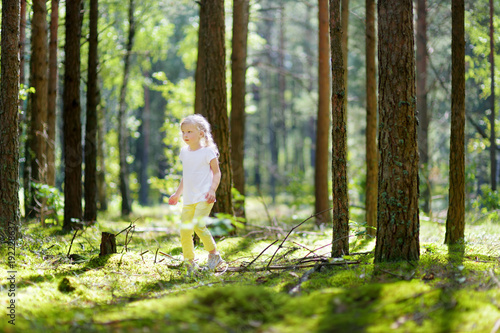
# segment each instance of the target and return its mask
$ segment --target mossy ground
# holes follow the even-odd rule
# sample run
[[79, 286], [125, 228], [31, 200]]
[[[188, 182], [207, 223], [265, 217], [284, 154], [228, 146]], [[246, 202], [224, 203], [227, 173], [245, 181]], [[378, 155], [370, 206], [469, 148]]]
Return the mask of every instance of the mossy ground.
[[[464, 254], [450, 254], [443, 244], [444, 224], [421, 221], [421, 257], [419, 263], [402, 263], [373, 267], [373, 241], [351, 236], [351, 254], [343, 259], [360, 263], [321, 267], [315, 270], [298, 288], [299, 280], [311, 267], [215, 274], [204, 272], [190, 278], [183, 267], [172, 267], [180, 264], [181, 250], [175, 226], [175, 212], [166, 206], [154, 209], [137, 211], [137, 216], [124, 221], [108, 216], [101, 216], [99, 224], [77, 234], [71, 249], [72, 259], [67, 257], [73, 234], [62, 234], [59, 226], [42, 228], [32, 224], [24, 227], [22, 239], [17, 246], [16, 263], [16, 325], [12, 327], [5, 318], [0, 321], [0, 332], [299, 332], [500, 332], [500, 225], [490, 222], [467, 226]], [[217, 239], [219, 249], [231, 267], [246, 265], [260, 255], [250, 268], [265, 268], [274, 253], [273, 265], [294, 266], [301, 257], [329, 255], [332, 231], [315, 229], [313, 220], [296, 229], [278, 251], [278, 246], [290, 229], [302, 221], [281, 216], [271, 223], [255, 211], [248, 223], [255, 226], [239, 231], [239, 236]], [[103, 257], [98, 256], [101, 231], [119, 232], [129, 226], [132, 220], [136, 226], [134, 233], [121, 233], [117, 238], [119, 254]], [[8, 305], [7, 280], [1, 283], [0, 299], [3, 309]], [[206, 252], [200, 246], [195, 250], [202, 265], [206, 259]], [[280, 240], [263, 252], [276, 239]], [[4, 260], [1, 268], [8, 271]], [[6, 250], [2, 248], [2, 255], [6, 258]]]

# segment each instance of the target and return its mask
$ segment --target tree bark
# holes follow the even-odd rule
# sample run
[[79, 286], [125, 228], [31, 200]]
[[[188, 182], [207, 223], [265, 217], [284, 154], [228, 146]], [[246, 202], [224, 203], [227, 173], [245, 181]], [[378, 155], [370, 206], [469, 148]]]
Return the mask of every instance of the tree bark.
[[55, 152], [56, 142], [56, 108], [58, 77], [58, 58], [57, 54], [58, 50], [58, 36], [59, 14], [59, 0], [51, 0], [51, 7], [50, 23], [49, 58], [48, 96], [47, 107], [47, 145], [46, 149], [47, 163], [47, 184], [53, 187], [55, 186], [56, 170]]
[[234, 214], [233, 210], [231, 190], [232, 186], [232, 177], [231, 158], [230, 137], [227, 110], [226, 75], [225, 70], [225, 41], [224, 0], [202, 0], [200, 5], [205, 8], [202, 9], [209, 19], [206, 30], [201, 33], [205, 34], [203, 38], [203, 51], [207, 60], [204, 73], [205, 79], [203, 98], [202, 104], [207, 113], [207, 118], [211, 125], [214, 140], [218, 147], [220, 153], [219, 160], [222, 178], [217, 193], [217, 201], [214, 206], [213, 213], [219, 213]]
[[347, 180], [347, 129], [344, 97], [345, 99], [345, 90], [343, 53], [341, 44], [342, 38], [342, 29], [340, 19], [340, 0], [330, 0], [330, 26], [332, 65], [332, 176], [333, 198], [333, 232], [332, 257], [340, 257], [349, 253], [349, 214]]
[[[231, 62], [232, 66], [231, 110], [230, 124], [231, 132], [231, 160], [233, 175], [234, 186], [241, 195], [245, 196], [245, 176], [244, 163], [245, 143], [246, 117], [245, 113], [246, 77], [247, 43], [249, 15], [249, 0], [233, 0], [233, 34]], [[244, 199], [237, 202], [235, 212], [236, 216], [245, 217]]]
[[342, 52], [343, 56], [344, 76], [345, 94], [344, 103], [347, 111], [348, 93], [348, 41], [349, 33], [348, 35], [349, 19], [349, 6], [350, 0], [341, 0], [341, 15], [342, 37]]
[[490, 27], [489, 31], [490, 37], [490, 50], [489, 59], [491, 66], [491, 93], [490, 97], [491, 105], [491, 112], [489, 116], [490, 126], [490, 157], [491, 187], [492, 191], [496, 191], [497, 187], [497, 171], [496, 148], [495, 119], [495, 64], [494, 57], [495, 53], [494, 42], [494, 27], [493, 23], [494, 13], [494, 0], [489, 0], [490, 14], [490, 18], [489, 23]]
[[106, 157], [105, 159], [106, 151], [106, 143], [105, 139], [106, 127], [106, 123], [105, 108], [102, 107], [100, 101], [101, 97], [100, 90], [98, 90], [97, 98], [98, 112], [98, 121], [97, 152], [98, 163], [97, 180], [97, 185], [98, 209], [101, 211], [106, 211], [108, 207], [107, 197], [106, 193], [107, 191], [106, 178], [105, 180], [106, 172]]
[[449, 206], [447, 215], [446, 226], [445, 243], [450, 245], [459, 244], [463, 244], [465, 224], [465, 53], [464, 0], [454, 0], [451, 5], [452, 17], [452, 61], [451, 126], [450, 148], [450, 158], [449, 169], [450, 173], [449, 188]]
[[205, 89], [204, 85], [205, 81], [205, 67], [207, 62], [206, 60], [207, 56], [202, 51], [205, 43], [204, 38], [206, 37], [206, 33], [204, 33], [208, 28], [208, 23], [210, 18], [206, 15], [205, 10], [203, 5], [199, 1], [199, 21], [198, 42], [197, 65], [195, 75], [195, 93], [194, 114], [200, 114], [206, 117], [207, 115], [206, 109], [203, 106], [204, 95]]
[[366, 187], [366, 217], [367, 225], [372, 228], [367, 228], [367, 234], [371, 236], [376, 236], [376, 232], [377, 222], [378, 169], [379, 155], [377, 147], [377, 92], [376, 63], [376, 44], [375, 21], [375, 0], [366, 0], [366, 96], [367, 102], [366, 106], [367, 110], [366, 121], [366, 160], [367, 164]]
[[97, 221], [97, 129], [97, 118], [98, 78], [97, 72], [98, 66], [98, 19], [99, 15], [98, 6], [98, 0], [90, 0], [89, 25], [89, 43], [88, 66], [87, 97], [87, 112], [85, 134], [85, 171], [84, 190], [85, 202], [84, 221], [91, 223]]
[[419, 258], [418, 160], [416, 117], [415, 57], [414, 52], [413, 8], [412, 0], [380, 0], [378, 4], [378, 26], [379, 46], [378, 50], [379, 72], [379, 149], [381, 156], [379, 173], [378, 206], [378, 225], [375, 252], [375, 263], [401, 261], [413, 261]]
[[318, 20], [319, 24], [318, 41], [318, 103], [316, 129], [315, 179], [315, 214], [322, 212], [316, 219], [316, 225], [330, 222], [332, 218], [330, 210], [329, 190], [328, 186], [329, 148], [330, 108], [331, 81], [330, 76], [330, 59], [329, 6], [328, 0], [318, 0]]
[[[48, 58], [47, 25], [46, 17], [47, 15], [46, 0], [35, 0], [33, 3], [33, 11], [31, 43], [32, 47], [30, 80], [35, 92], [30, 94], [31, 100], [31, 119], [29, 127], [29, 142], [31, 158], [31, 172], [30, 181], [36, 183], [41, 183], [45, 184], [47, 180], [46, 148], [47, 136], [47, 118], [48, 84]], [[29, 209], [31, 217], [35, 217], [37, 208], [36, 207], [35, 198], [37, 195], [36, 191], [31, 185], [29, 193], [31, 206]]]
[[[149, 163], [150, 131], [151, 108], [150, 105], [150, 90], [148, 85], [144, 83], [144, 106], [141, 111], [141, 117], [140, 136], [138, 143], [139, 148], [137, 153], [139, 164], [139, 182], [140, 186], [139, 191], [139, 204], [146, 207], [149, 203], [148, 165]], [[145, 72], [143, 76], [148, 77], [149, 73]]]
[[82, 218], [82, 158], [81, 129], [80, 80], [80, 41], [81, 31], [80, 0], [66, 2], [66, 16], [65, 25], [66, 29], [65, 46], [65, 66], [64, 81], [63, 106], [64, 161], [65, 172], [64, 181], [64, 218], [63, 229], [67, 230], [82, 229], [82, 224], [77, 222], [81, 222]]
[[15, 245], [15, 241], [19, 235], [20, 220], [19, 199], [19, 139], [18, 124], [19, 88], [19, 34], [20, 0], [4, 0], [2, 3], [1, 38], [1, 70], [0, 93], [0, 200], [0, 240], [3, 244], [7, 239], [9, 243]]
[[431, 210], [430, 203], [430, 195], [431, 197], [429, 174], [429, 156], [428, 133], [430, 118], [428, 113], [427, 100], [427, 9], [426, 4], [427, 0], [417, 0], [417, 31], [416, 35], [417, 77], [417, 109], [419, 122], [418, 131], [418, 142], [420, 159], [420, 169], [422, 172], [425, 183], [422, 194], [423, 200], [423, 204], [422, 208], [425, 214], [429, 214]]
[[103, 256], [112, 254], [117, 253], [116, 244], [116, 235], [108, 232], [102, 232], [102, 234], [100, 246], [100, 251], [99, 256]]
[[131, 54], [133, 46], [135, 31], [134, 6], [134, 0], [129, 0], [129, 31], [124, 62], [124, 72], [123, 81], [120, 91], [118, 122], [119, 160], [120, 169], [119, 173], [120, 183], [120, 191], [122, 199], [121, 209], [121, 213], [124, 217], [132, 213], [129, 184], [129, 175], [127, 158], [128, 154], [128, 132], [126, 126], [127, 113], [126, 94], [129, 76], [131, 61]]

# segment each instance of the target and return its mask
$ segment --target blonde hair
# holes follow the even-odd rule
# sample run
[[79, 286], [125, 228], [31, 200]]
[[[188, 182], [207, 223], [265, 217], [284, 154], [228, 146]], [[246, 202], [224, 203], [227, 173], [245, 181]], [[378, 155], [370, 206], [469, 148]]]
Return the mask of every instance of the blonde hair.
[[180, 126], [187, 124], [191, 124], [196, 126], [204, 135], [200, 142], [203, 147], [207, 147], [212, 149], [216, 154], [218, 158], [219, 152], [217, 146], [214, 141], [211, 132], [211, 127], [209, 123], [206, 118], [199, 114], [193, 114], [195, 115], [190, 115], [181, 120]]

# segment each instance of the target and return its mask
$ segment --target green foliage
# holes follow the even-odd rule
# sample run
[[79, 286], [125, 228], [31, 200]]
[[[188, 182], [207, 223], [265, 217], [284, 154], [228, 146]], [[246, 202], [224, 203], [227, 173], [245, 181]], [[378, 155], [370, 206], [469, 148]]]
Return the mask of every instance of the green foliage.
[[56, 225], [61, 218], [62, 213], [64, 206], [63, 197], [57, 188], [44, 184], [40, 183], [32, 182], [32, 186], [36, 194], [36, 200], [39, 212], [39, 216], [42, 209], [45, 220], [52, 219]]

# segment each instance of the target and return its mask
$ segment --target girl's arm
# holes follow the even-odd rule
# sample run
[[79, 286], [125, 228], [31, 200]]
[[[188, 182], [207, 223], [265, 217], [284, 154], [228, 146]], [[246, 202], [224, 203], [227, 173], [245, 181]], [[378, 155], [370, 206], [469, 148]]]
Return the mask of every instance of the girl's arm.
[[205, 197], [207, 203], [214, 203], [216, 200], [216, 195], [215, 193], [220, 183], [221, 178], [221, 174], [219, 166], [219, 163], [217, 158], [213, 158], [210, 162], [210, 167], [212, 171], [213, 175], [213, 178], [211, 186]]
[[175, 205], [178, 203], [179, 199], [183, 192], [183, 180], [182, 177], [179, 185], [176, 191], [169, 199], [168, 203], [171, 205]]

